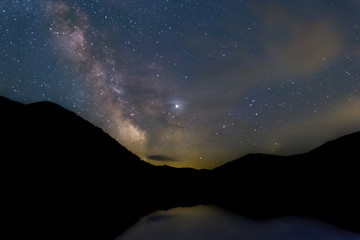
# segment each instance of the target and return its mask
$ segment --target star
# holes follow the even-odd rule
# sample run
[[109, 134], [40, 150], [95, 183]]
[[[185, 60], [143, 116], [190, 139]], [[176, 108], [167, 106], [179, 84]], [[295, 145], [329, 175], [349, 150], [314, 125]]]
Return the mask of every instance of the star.
[[[343, 1], [339, 6], [326, 0], [313, 1], [279, 0], [227, 1], [165, 1], [150, 0], [144, 1], [106, 1], [80, 4], [76, 1], [64, 0], [31, 0], [27, 1], [3, 1], [0, 6], [0, 95], [24, 103], [28, 103], [45, 100], [54, 102], [72, 111], [101, 128], [120, 143], [145, 160], [150, 156], [165, 156], [170, 159], [178, 159], [170, 164], [179, 167], [212, 168], [214, 161], [220, 165], [251, 152], [282, 154], [296, 154], [312, 149], [328, 139], [359, 130], [360, 83], [360, 50], [359, 46], [360, 26], [359, 5], [357, 1]], [[273, 138], [283, 144], [273, 148]]]

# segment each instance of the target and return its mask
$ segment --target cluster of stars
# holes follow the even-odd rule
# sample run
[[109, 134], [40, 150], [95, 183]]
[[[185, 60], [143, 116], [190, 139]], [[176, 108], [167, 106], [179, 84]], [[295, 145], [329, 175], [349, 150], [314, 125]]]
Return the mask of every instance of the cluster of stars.
[[360, 106], [360, 29], [359, 4], [354, 0], [335, 5], [333, 1], [323, 0], [313, 2], [285, 1], [206, 1], [182, 0], [178, 1], [156, 0], [97, 1], [14, 0], [0, 2], [0, 95], [25, 103], [46, 100], [57, 103], [75, 112], [106, 131], [121, 143], [144, 159], [153, 163], [210, 168], [252, 152], [291, 154], [307, 150], [340, 133], [359, 130], [360, 115], [358, 110]]

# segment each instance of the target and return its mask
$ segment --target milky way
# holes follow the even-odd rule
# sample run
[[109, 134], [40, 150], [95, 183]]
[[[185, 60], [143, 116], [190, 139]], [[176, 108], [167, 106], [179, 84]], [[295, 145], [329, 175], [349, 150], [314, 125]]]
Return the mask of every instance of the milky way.
[[0, 95], [25, 103], [47, 100], [60, 104], [98, 126], [140, 157], [155, 164], [211, 168], [251, 152], [282, 154], [294, 154], [309, 150], [328, 140], [360, 129], [360, 1], [353, 0], [341, 1], [249, 0], [209, 1], [197, 0], [144, 0], [132, 1], [96, 0], [90, 1], [14, 0], [0, 2]]

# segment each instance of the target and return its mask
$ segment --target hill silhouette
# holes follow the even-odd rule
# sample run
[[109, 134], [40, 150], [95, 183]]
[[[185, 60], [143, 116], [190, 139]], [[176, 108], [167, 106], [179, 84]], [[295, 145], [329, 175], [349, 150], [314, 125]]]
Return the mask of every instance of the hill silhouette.
[[[360, 199], [357, 188], [360, 182], [359, 172], [360, 168], [360, 154], [359, 150], [360, 142], [360, 131], [326, 143], [307, 153], [290, 156], [286, 157], [260, 154], [250, 154], [219, 167], [213, 170], [214, 178], [214, 183], [218, 188], [217, 192], [221, 192], [221, 197], [216, 200], [218, 204], [252, 217], [265, 218], [271, 216], [298, 215], [316, 217], [341, 227], [360, 232], [360, 223], [359, 219], [360, 213]], [[245, 208], [237, 203], [240, 201], [248, 207]], [[239, 195], [232, 194], [237, 189]], [[235, 184], [226, 184], [230, 182]]]
[[190, 186], [197, 187], [201, 182], [203, 172], [192, 169], [180, 169], [163, 166], [159, 168], [141, 160], [100, 129], [91, 124], [80, 117], [58, 105], [48, 102], [43, 102], [26, 105], [15, 102], [5, 98], [0, 98], [2, 160], [6, 190], [4, 194], [7, 203], [4, 207], [6, 212], [3, 217], [8, 226], [6, 227], [13, 239], [29, 238], [46, 239], [113, 239], [143, 216], [159, 209], [176, 207], [180, 205], [188, 205], [197, 204], [201, 190], [191, 194], [191, 199], [186, 196]]
[[212, 170], [197, 170], [189, 168], [174, 168], [166, 166], [154, 166], [141, 160], [100, 129], [73, 113], [53, 103], [43, 102], [26, 105], [0, 97], [0, 116], [2, 161], [4, 181], [2, 218], [5, 222], [3, 235], [8, 239], [34, 238], [41, 239], [113, 239], [140, 218], [156, 210], [199, 204], [214, 204], [253, 218], [269, 218], [287, 215], [300, 215], [316, 217], [350, 230], [360, 232], [360, 225], [357, 219], [360, 215], [358, 190], [359, 178], [358, 171], [360, 132], [349, 135], [327, 143], [305, 154], [286, 157], [257, 154], [251, 154]]

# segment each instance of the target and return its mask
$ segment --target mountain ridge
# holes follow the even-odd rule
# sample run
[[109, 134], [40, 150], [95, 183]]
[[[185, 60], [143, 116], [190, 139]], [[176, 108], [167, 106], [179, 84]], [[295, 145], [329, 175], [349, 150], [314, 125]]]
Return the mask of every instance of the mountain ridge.
[[[359, 182], [357, 162], [360, 157], [358, 151], [360, 131], [326, 143], [307, 153], [287, 157], [259, 154], [250, 154], [211, 170], [198, 170], [190, 168], [175, 168], [167, 166], [155, 166], [143, 161], [118, 143], [102, 130], [62, 107], [48, 102], [25, 105], [0, 97], [0, 107], [3, 114], [0, 119], [2, 152], [4, 157], [2, 163], [6, 186], [5, 197], [6, 203], [3, 216], [14, 239], [24, 238], [28, 235], [42, 239], [54, 238], [55, 232], [57, 239], [113, 239], [143, 216], [156, 210], [200, 204], [214, 204], [252, 218], [269, 218], [290, 215], [301, 215], [315, 217], [344, 228], [360, 233], [358, 218], [360, 214], [359, 203], [360, 199], [355, 190]], [[38, 221], [31, 216], [40, 216]], [[329, 157], [337, 158], [334, 162]]]
[[[328, 149], [341, 149], [342, 153], [336, 151], [336, 155], [342, 155], [346, 154], [348, 156], [355, 156], [353, 150], [357, 148], [356, 143], [360, 141], [360, 131], [356, 131], [358, 132], [353, 132], [331, 140], [324, 143], [314, 148], [307, 152], [290, 155], [286, 156], [269, 154], [255, 153], [250, 153], [243, 156], [239, 158], [228, 162], [220, 166], [213, 169], [214, 170], [223, 168], [233, 164], [238, 161], [246, 160], [249, 159], [253, 159], [257, 160], [266, 158], [272, 160], [280, 160], [286, 158], [297, 158], [307, 154], [321, 155], [322, 156], [327, 155]], [[334, 151], [332, 151], [330, 156], [334, 156]], [[344, 150], [349, 149], [346, 151]], [[351, 144], [351, 146], [348, 145]]]
[[[261, 154], [250, 154], [214, 169], [215, 180], [223, 199], [217, 198], [218, 205], [238, 211], [245, 215], [262, 218], [268, 216], [300, 215], [314, 217], [330, 222], [338, 226], [348, 228], [359, 233], [360, 199], [355, 190], [360, 182], [359, 172], [360, 168], [360, 154], [358, 150], [360, 145], [360, 132], [356, 132], [325, 143], [306, 153], [289, 156], [281, 156]], [[242, 202], [248, 205], [247, 209], [240, 209], [238, 203], [241, 197], [233, 198], [234, 185], [226, 183], [230, 182], [238, 183], [238, 193], [246, 193], [241, 198]], [[263, 199], [267, 199], [265, 205]]]

